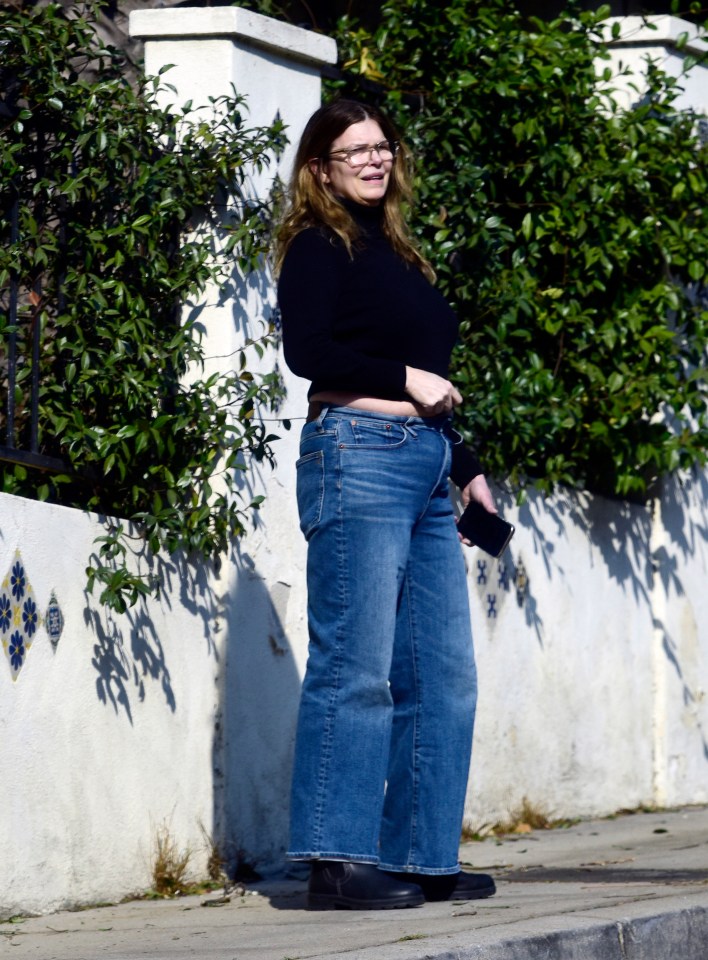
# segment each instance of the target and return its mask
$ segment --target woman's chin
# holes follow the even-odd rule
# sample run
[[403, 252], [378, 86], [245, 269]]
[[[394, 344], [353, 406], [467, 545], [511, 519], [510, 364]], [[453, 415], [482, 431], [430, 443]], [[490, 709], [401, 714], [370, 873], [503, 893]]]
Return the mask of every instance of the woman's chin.
[[376, 188], [360, 192], [358, 203], [359, 202], [363, 204], [372, 206], [380, 204], [384, 197], [386, 192], [385, 186], [381, 188]]

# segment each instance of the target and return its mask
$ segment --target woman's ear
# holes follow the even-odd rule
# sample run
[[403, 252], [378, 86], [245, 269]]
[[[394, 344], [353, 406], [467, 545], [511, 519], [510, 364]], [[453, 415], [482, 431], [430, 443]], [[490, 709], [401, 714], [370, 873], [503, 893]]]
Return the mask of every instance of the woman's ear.
[[330, 180], [325, 167], [321, 160], [317, 159], [312, 159], [308, 161], [310, 171], [315, 178], [315, 179], [319, 180], [324, 184], [328, 184]]

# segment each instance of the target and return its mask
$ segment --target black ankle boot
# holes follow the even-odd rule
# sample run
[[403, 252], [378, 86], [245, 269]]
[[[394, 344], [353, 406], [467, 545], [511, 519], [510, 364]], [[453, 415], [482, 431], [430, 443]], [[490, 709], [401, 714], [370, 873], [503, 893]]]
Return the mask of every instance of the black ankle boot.
[[410, 873], [390, 873], [393, 878], [415, 884], [420, 888], [426, 900], [430, 902], [454, 899], [481, 899], [489, 897], [497, 893], [493, 878], [487, 874], [469, 873], [460, 870], [457, 874], [443, 875], [429, 875]]
[[409, 881], [397, 880], [394, 876], [381, 871], [374, 864], [319, 860], [312, 862], [308, 888], [307, 907], [314, 910], [337, 908], [369, 910], [420, 906], [425, 902], [425, 897], [419, 886]]

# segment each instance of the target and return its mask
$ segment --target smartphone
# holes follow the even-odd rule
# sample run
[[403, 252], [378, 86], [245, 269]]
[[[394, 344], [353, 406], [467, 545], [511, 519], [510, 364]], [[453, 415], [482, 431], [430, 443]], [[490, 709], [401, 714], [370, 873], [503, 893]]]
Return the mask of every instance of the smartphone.
[[496, 514], [492, 514], [476, 501], [471, 501], [458, 520], [457, 529], [462, 536], [495, 558], [499, 558], [507, 547], [515, 531], [515, 527]]

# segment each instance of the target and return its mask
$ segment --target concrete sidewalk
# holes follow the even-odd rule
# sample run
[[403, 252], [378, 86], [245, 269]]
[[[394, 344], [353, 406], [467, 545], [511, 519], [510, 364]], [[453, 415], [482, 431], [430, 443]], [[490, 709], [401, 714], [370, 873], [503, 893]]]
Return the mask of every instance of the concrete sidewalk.
[[626, 815], [611, 820], [585, 821], [573, 827], [463, 844], [461, 862], [495, 874], [498, 895], [483, 901], [431, 903], [417, 909], [366, 912], [350, 911], [309, 912], [304, 910], [305, 883], [299, 879], [257, 883], [219, 906], [219, 894], [157, 902], [143, 901], [0, 924], [0, 953], [15, 960], [179, 960], [186, 957], [208, 960], [294, 960], [298, 958], [376, 960], [708, 960], [708, 808], [689, 808], [672, 812]]

